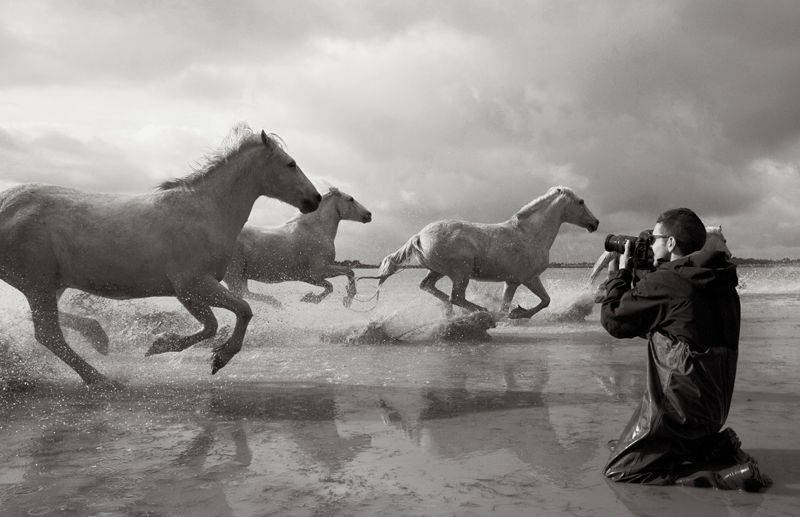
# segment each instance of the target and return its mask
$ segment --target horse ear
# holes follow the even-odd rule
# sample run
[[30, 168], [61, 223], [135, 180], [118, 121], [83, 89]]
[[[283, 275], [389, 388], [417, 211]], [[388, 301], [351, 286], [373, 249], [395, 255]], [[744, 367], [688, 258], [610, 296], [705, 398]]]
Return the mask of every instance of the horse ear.
[[263, 143], [266, 147], [270, 147], [268, 140], [268, 138], [266, 133], [262, 128], [261, 137]]

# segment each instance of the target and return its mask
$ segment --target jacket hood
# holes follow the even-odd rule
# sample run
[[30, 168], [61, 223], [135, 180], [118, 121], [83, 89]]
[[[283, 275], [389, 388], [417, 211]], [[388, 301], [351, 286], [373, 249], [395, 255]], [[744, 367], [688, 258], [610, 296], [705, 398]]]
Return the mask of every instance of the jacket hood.
[[736, 265], [731, 262], [725, 252], [719, 251], [706, 251], [702, 250], [663, 264], [661, 268], [671, 270], [697, 287], [705, 289], [727, 289], [736, 287], [738, 283], [738, 278], [736, 270]]

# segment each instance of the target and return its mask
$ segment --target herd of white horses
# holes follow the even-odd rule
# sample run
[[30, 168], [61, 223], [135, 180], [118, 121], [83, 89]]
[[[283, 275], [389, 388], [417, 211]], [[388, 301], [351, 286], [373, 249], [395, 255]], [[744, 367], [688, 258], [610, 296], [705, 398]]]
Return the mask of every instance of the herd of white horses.
[[[229, 339], [212, 350], [212, 375], [224, 366], [240, 351], [252, 311], [243, 296], [280, 307], [276, 298], [248, 290], [248, 280], [267, 282], [300, 281], [325, 288], [321, 294], [308, 293], [301, 300], [317, 304], [332, 292], [331, 277], [344, 275], [348, 277], [346, 307], [356, 294], [356, 279], [352, 269], [335, 263], [335, 238], [341, 220], [369, 223], [373, 214], [351, 196], [333, 188], [321, 196], [276, 136], [254, 132], [244, 123], [234, 127], [220, 148], [195, 173], [165, 182], [154, 192], [137, 195], [97, 194], [53, 185], [25, 184], [0, 192], [0, 278], [21, 292], [29, 303], [36, 340], [72, 368], [88, 386], [113, 387], [117, 386], [78, 355], [66, 342], [60, 325], [77, 330], [101, 353], [108, 353], [108, 336], [95, 319], [58, 310], [58, 300], [67, 287], [115, 300], [173, 295], [203, 327], [192, 335], [161, 334], [145, 355], [182, 351], [215, 335], [219, 327], [211, 307], [232, 311], [237, 320]], [[549, 305], [550, 298], [539, 277], [549, 265], [549, 251], [563, 222], [594, 232], [600, 224], [581, 198], [569, 188], [558, 185], [526, 205], [502, 223], [490, 224], [451, 220], [430, 223], [382, 261], [376, 277], [380, 285], [412, 258], [429, 271], [419, 287], [447, 304], [471, 311], [487, 310], [465, 298], [469, 280], [505, 282], [501, 312], [507, 312], [518, 286], [524, 285], [541, 300], [531, 309], [518, 307], [507, 313], [509, 318], [529, 318]], [[298, 208], [302, 214], [273, 229], [245, 225], [256, 200], [261, 196], [272, 197]], [[707, 246], [727, 250], [720, 228], [710, 226]], [[593, 280], [615, 255], [607, 252], [599, 258], [591, 274]], [[436, 287], [437, 281], [447, 276], [453, 285], [449, 296]]]

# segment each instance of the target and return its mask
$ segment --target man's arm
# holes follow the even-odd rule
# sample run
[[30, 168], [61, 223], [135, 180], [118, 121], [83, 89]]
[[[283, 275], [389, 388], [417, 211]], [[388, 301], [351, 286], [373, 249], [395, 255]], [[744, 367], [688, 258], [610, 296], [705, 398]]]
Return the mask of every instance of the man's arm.
[[632, 273], [625, 268], [615, 272], [610, 273], [606, 286], [607, 293], [602, 302], [601, 311], [601, 324], [611, 335], [617, 338], [630, 338], [638, 336], [643, 336], [648, 332], [654, 330], [663, 321], [668, 305], [667, 293], [663, 289], [659, 289], [652, 274], [639, 282], [635, 288], [631, 290]]

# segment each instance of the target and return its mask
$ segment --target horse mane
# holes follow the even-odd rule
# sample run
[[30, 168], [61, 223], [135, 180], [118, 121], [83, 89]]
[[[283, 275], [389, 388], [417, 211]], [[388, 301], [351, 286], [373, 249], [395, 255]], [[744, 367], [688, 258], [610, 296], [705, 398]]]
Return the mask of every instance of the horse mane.
[[[232, 156], [251, 144], [262, 144], [257, 135], [246, 122], [239, 122], [233, 126], [218, 148], [205, 156], [196, 164], [192, 166], [193, 172], [183, 177], [170, 179], [160, 184], [157, 189], [163, 191], [181, 188], [191, 188], [196, 186], [208, 177]], [[285, 142], [277, 135], [271, 133], [267, 136], [280, 147], [285, 149]]]
[[573, 192], [570, 188], [561, 186], [551, 188], [545, 193], [524, 206], [514, 214], [513, 218], [520, 219], [526, 219], [542, 208], [548, 205], [555, 196], [565, 194], [575, 196]]

